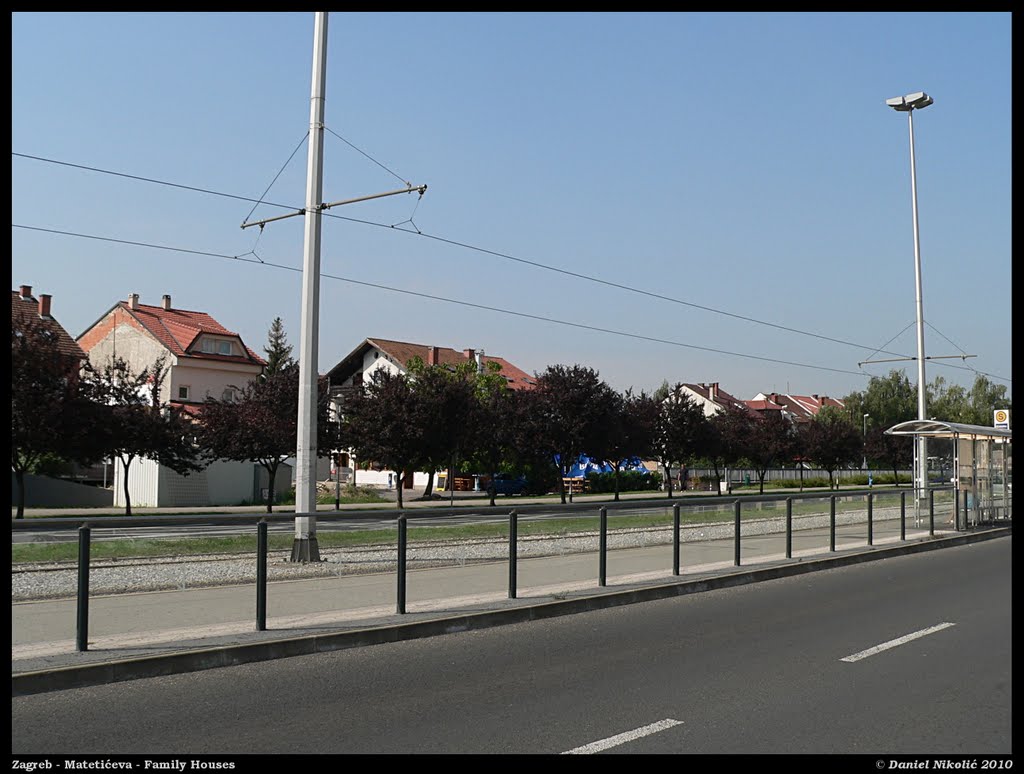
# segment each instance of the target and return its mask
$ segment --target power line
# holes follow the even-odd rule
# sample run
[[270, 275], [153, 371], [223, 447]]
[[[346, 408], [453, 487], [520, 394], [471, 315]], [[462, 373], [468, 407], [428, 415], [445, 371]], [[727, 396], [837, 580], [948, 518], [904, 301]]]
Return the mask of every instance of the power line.
[[[799, 367], [860, 376], [865, 376], [860, 372], [813, 365], [705, 347], [654, 337], [579, 323], [470, 302], [348, 278], [321, 272], [319, 276], [362, 286], [484, 310], [587, 330], [719, 354]], [[301, 268], [265, 261], [256, 256], [256, 260], [246, 259], [245, 254], [233, 255], [188, 249], [142, 242], [18, 224], [11, 224], [14, 228], [130, 245], [235, 260], [301, 273]]]
[[[324, 216], [355, 223], [404, 232], [452, 245], [603, 285], [686, 306], [810, 337], [869, 351], [871, 346], [855, 343], [728, 312], [637, 288], [510, 255], [420, 231], [401, 228], [391, 225], [324, 212]], [[239, 200], [260, 203], [261, 200], [185, 185], [46, 158], [12, 151], [12, 155], [24, 158], [106, 174]], [[938, 362], [934, 364], [970, 371], [1006, 381], [1012, 380], [978, 371], [973, 368]], [[270, 206], [294, 210], [303, 208], [269, 202], [262, 202]], [[902, 357], [910, 357], [902, 353], [879, 349], [872, 354], [881, 352]], [[868, 374], [862, 372], [842, 371], [862, 376]], [[347, 143], [340, 135], [335, 135]], [[390, 173], [400, 178], [388, 169]]]
[[356, 146], [343, 137], [332, 130], [329, 127], [325, 126], [326, 131], [338, 138], [368, 159], [408, 186], [412, 185], [408, 181], [404, 179], [396, 173], [361, 149]]
[[306, 140], [309, 135], [308, 129], [304, 136], [300, 141], [291, 154], [288, 159], [275, 176], [264, 192], [261, 196], [259, 201], [255, 204], [243, 220], [243, 222], [248, 221], [249, 218], [262, 201], [263, 197], [268, 193], [271, 188], [291, 161], [295, 154]]
[[[413, 234], [444, 243], [513, 261], [584, 280], [699, 309], [774, 328], [865, 350], [871, 350], [870, 346], [855, 343], [727, 312], [674, 298], [529, 260], [416, 230], [405, 229], [392, 225], [339, 215], [322, 211], [323, 216], [350, 222]], [[166, 185], [234, 199], [259, 203], [260, 200], [133, 175], [30, 155], [12, 152], [15, 156], [157, 184]], [[291, 210], [300, 210], [304, 208], [270, 202], [262, 202], [268, 205]], [[903, 353], [875, 350], [894, 355], [906, 357]]]

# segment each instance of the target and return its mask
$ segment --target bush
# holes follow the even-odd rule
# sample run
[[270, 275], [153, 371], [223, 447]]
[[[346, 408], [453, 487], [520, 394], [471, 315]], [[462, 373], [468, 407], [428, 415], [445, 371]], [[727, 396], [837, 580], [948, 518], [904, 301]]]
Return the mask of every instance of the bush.
[[[662, 477], [660, 473], [654, 472], [646, 473], [632, 470], [619, 472], [619, 492], [656, 490], [660, 488]], [[603, 473], [590, 472], [585, 476], [591, 493], [609, 493], [615, 491], [615, 476], [613, 472]]]

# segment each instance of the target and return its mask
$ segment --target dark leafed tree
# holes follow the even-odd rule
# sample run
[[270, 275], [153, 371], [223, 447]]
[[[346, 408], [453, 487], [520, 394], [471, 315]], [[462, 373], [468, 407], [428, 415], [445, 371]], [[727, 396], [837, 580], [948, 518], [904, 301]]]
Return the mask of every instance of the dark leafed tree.
[[282, 372], [296, 363], [291, 356], [293, 349], [292, 345], [287, 344], [287, 338], [281, 318], [275, 316], [268, 333], [268, 343], [263, 349], [266, 355], [267, 363], [261, 378], [265, 379]]
[[782, 411], [767, 411], [754, 419], [750, 426], [751, 432], [746, 445], [746, 456], [759, 478], [759, 493], [764, 494], [764, 481], [768, 468], [789, 463], [793, 458], [795, 451], [795, 431], [790, 421], [783, 416]]
[[79, 377], [79, 360], [62, 352], [56, 336], [46, 326], [32, 320], [21, 320], [11, 328], [12, 359], [11, 364], [11, 388], [12, 466], [18, 489], [16, 518], [23, 518], [25, 503], [25, 474], [32, 471], [43, 459], [51, 457], [87, 463], [99, 458], [101, 451], [87, 449], [83, 442], [95, 436], [89, 418], [95, 418]]
[[677, 384], [668, 398], [660, 403], [656, 422], [652, 448], [653, 457], [664, 467], [668, 498], [673, 497], [672, 477], [672, 468], [685, 460], [701, 453], [701, 442], [706, 436], [706, 418], [701, 407], [681, 391], [681, 385]]
[[834, 488], [833, 474], [837, 470], [859, 460], [863, 449], [861, 430], [852, 423], [845, 412], [834, 407], [824, 407], [809, 424], [806, 437], [806, 455], [820, 468], [827, 471], [829, 476], [830, 488]]
[[190, 418], [181, 410], [162, 405], [159, 396], [167, 371], [166, 361], [162, 356], [153, 364], [136, 373], [123, 358], [114, 358], [88, 375], [87, 381], [92, 400], [106, 408], [104, 421], [97, 429], [106, 456], [118, 458], [122, 465], [126, 516], [131, 514], [129, 472], [132, 461], [141, 457], [152, 459], [183, 476], [203, 468], [202, 452], [195, 443], [195, 429]]
[[609, 389], [610, 394], [605, 397], [606, 406], [604, 410], [609, 416], [608, 431], [603, 437], [604, 446], [594, 451], [595, 455], [606, 461], [613, 469], [615, 485], [615, 500], [620, 500], [620, 472], [625, 463], [634, 458], [648, 458], [652, 455], [661, 403], [654, 397], [644, 392], [635, 395], [630, 388], [622, 396]]
[[870, 461], [883, 464], [893, 471], [895, 485], [899, 487], [899, 480], [898, 473], [899, 469], [909, 469], [913, 464], [913, 442], [910, 436], [887, 435], [882, 427], [874, 427], [869, 430], [864, 442], [864, 456]]
[[[201, 408], [198, 437], [202, 446], [210, 458], [258, 463], [267, 471], [269, 484], [265, 506], [268, 513], [272, 511], [275, 495], [275, 479], [281, 464], [296, 453], [298, 432], [299, 367], [292, 363], [263, 380], [253, 380], [240, 389], [233, 400], [209, 399]], [[337, 423], [331, 420], [329, 412], [329, 391], [326, 377], [321, 377], [318, 384], [317, 425], [317, 448], [320, 455], [327, 455], [337, 445]]]
[[748, 456], [748, 446], [752, 431], [751, 426], [755, 418], [753, 414], [747, 410], [730, 403], [721, 411], [709, 418], [703, 443], [698, 445], [702, 450], [701, 455], [708, 460], [715, 471], [716, 483], [716, 490], [720, 490], [722, 470], [726, 467], [737, 464]]
[[340, 445], [354, 449], [359, 459], [372, 461], [398, 473], [397, 489], [398, 509], [403, 507], [403, 484], [406, 476], [423, 461], [425, 445], [421, 428], [409, 418], [414, 410], [414, 396], [412, 382], [406, 375], [393, 373], [384, 369], [379, 369], [359, 387], [346, 395], [342, 411]]
[[552, 452], [552, 460], [559, 472], [559, 489], [562, 501], [566, 502], [565, 478], [580, 456], [600, 446], [602, 435], [607, 432], [606, 392], [609, 388], [599, 377], [598, 372], [588, 367], [555, 365], [549, 367], [538, 376], [534, 390], [536, 414], [533, 430], [540, 445]]

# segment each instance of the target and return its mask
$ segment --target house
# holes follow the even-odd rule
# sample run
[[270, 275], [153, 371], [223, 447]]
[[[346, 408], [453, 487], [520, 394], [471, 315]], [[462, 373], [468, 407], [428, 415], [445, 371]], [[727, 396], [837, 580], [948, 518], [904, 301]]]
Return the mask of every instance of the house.
[[768, 399], [763, 399], [755, 398], [755, 399], [743, 401], [749, 409], [762, 416], [775, 412], [779, 413], [790, 421], [794, 421], [791, 415], [785, 407]]
[[758, 393], [753, 400], [769, 401], [783, 407], [792, 420], [796, 422], [809, 422], [825, 407], [830, 406], [845, 410], [845, 405], [843, 401], [827, 396], [820, 396], [816, 394], [808, 396], [773, 393]]
[[753, 413], [757, 413], [754, 409], [748, 406], [746, 402], [737, 398], [721, 389], [718, 382], [692, 384], [684, 383], [680, 385], [680, 393], [686, 396], [701, 406], [707, 418], [724, 411], [729, 405]]
[[12, 291], [12, 331], [19, 331], [31, 325], [39, 327], [43, 333], [56, 341], [58, 351], [67, 358], [69, 371], [77, 376], [82, 364], [88, 358], [86, 353], [51, 314], [52, 296], [48, 294], [40, 294], [37, 300], [32, 293], [32, 285], [21, 285], [19, 291]]
[[[167, 372], [159, 397], [161, 403], [182, 407], [193, 414], [201, 416], [202, 402], [211, 397], [227, 401], [262, 372], [265, 361], [245, 345], [240, 335], [227, 329], [208, 313], [175, 308], [170, 295], [164, 295], [159, 306], [140, 303], [139, 294], [131, 293], [127, 300], [116, 303], [76, 339], [93, 366], [99, 368], [114, 357], [122, 358], [137, 372], [153, 364], [161, 356], [166, 358]], [[243, 501], [256, 502], [267, 485], [265, 470], [257, 464], [217, 461], [204, 470], [184, 477], [147, 458], [130, 465], [129, 484], [133, 506], [179, 506], [236, 505]], [[123, 466], [114, 465], [115, 505], [123, 505]], [[288, 489], [289, 471], [281, 469], [274, 488]]]
[[[535, 386], [534, 378], [503, 358], [486, 355], [483, 350], [467, 349], [460, 351], [449, 348], [368, 337], [328, 372], [331, 391], [335, 398], [333, 410], [339, 412], [345, 389], [351, 389], [369, 380], [376, 371], [382, 369], [401, 374], [407, 373], [410, 362], [418, 357], [427, 366], [439, 365], [453, 367], [471, 360], [481, 372], [490, 363], [497, 364], [510, 389], [529, 390]], [[389, 486], [395, 479], [395, 471], [355, 471], [354, 455], [350, 451], [339, 454], [341, 480], [348, 480], [354, 472], [359, 484]], [[408, 489], [426, 485], [428, 473], [416, 471], [412, 477], [406, 477], [404, 487]]]

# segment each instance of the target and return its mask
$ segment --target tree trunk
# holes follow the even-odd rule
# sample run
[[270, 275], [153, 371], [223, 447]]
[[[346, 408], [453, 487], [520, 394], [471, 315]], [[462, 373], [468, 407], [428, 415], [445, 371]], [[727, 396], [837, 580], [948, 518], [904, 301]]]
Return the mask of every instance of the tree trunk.
[[759, 471], [759, 481], [760, 483], [759, 494], [764, 494], [764, 479], [766, 474], [766, 470], [764, 471]]
[[900, 485], [898, 474], [897, 466], [894, 465], [893, 471], [894, 473], [894, 486], [899, 487]]
[[670, 464], [665, 464], [665, 477], [667, 485], [667, 496], [670, 500], [673, 496], [672, 482], [671, 469]]
[[621, 465], [617, 464], [613, 466], [614, 474], [614, 482], [615, 486], [614, 499], [615, 501], [619, 501], [620, 497], [619, 474], [620, 466]]
[[558, 480], [559, 490], [561, 497], [561, 503], [566, 504], [565, 472], [560, 464], [556, 464], [558, 472]]
[[803, 472], [804, 470], [802, 462], [800, 465], [800, 490], [802, 493], [803, 489]]
[[129, 488], [129, 478], [128, 476], [131, 459], [130, 457], [127, 462], [122, 458], [117, 458], [122, 462], [123, 468], [123, 485], [125, 500], [125, 516], [131, 516], [131, 508]]
[[20, 519], [24, 518], [24, 512], [26, 496], [24, 474], [24, 469], [16, 469], [16, 479], [18, 487], [18, 497], [16, 518]]
[[831, 492], [834, 489], [833, 482], [833, 472], [830, 468], [828, 471], [829, 479], [829, 488]]
[[428, 479], [422, 498], [428, 500], [430, 499], [433, 489], [434, 475], [433, 464], [429, 464]]
[[397, 506], [400, 511], [403, 507], [403, 490], [404, 478], [407, 474], [403, 467], [400, 467], [396, 474], [397, 505]]

